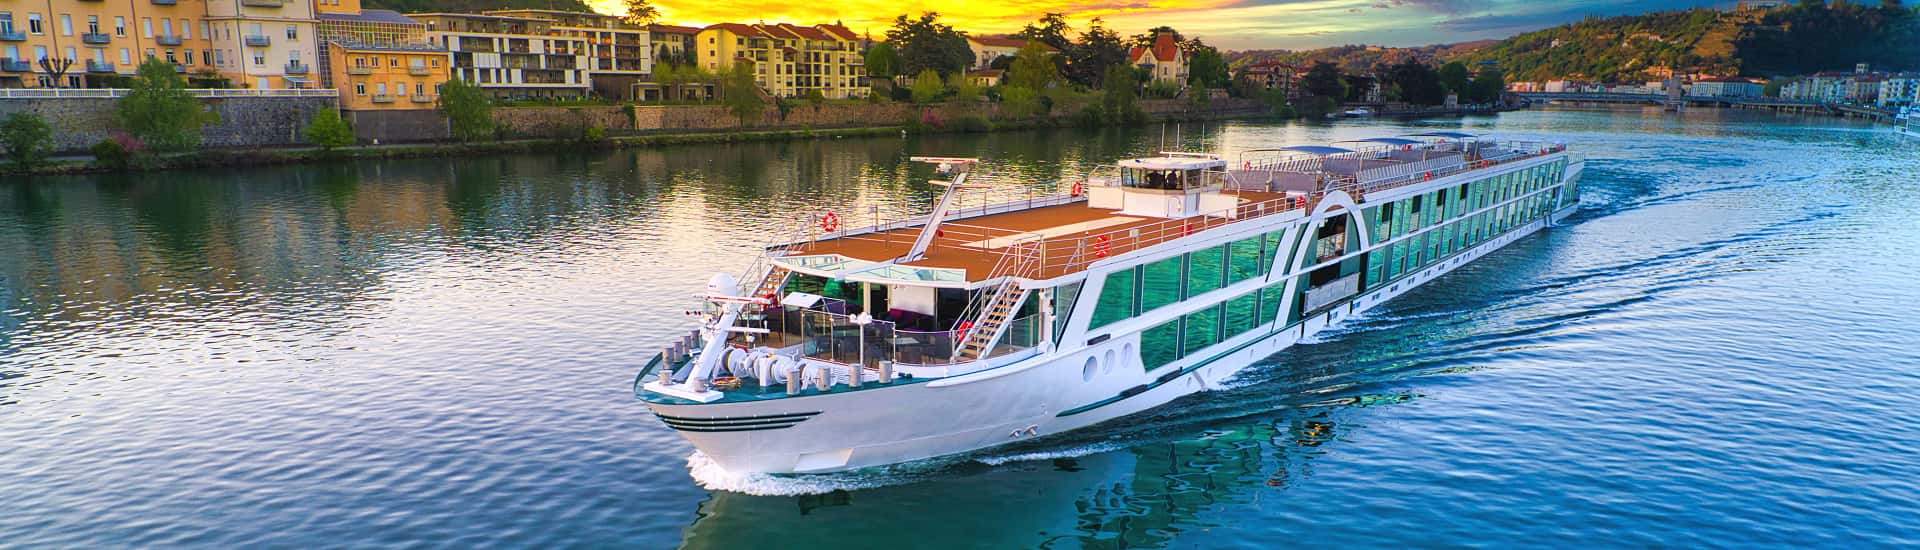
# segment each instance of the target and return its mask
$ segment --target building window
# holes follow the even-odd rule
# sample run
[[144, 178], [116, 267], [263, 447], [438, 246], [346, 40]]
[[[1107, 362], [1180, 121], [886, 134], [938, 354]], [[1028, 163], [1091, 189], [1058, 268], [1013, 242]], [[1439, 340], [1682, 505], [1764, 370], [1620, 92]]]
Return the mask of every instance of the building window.
[[[64, 36], [73, 36], [73, 29], [72, 20], [69, 14], [60, 14], [61, 30], [61, 34]], [[6, 17], [9, 21], [7, 23], [8, 31], [11, 31], [10, 17]]]
[[126, 37], [126, 22], [124, 17], [118, 16], [114, 16], [115, 34], [118, 37]]
[[295, 25], [286, 25], [286, 35], [289, 40], [298, 40], [298, 27]]
[[192, 39], [191, 22], [185, 19], [179, 19], [179, 26], [183, 39]]
[[152, 22], [150, 18], [141, 18], [142, 30], [142, 37], [147, 38], [153, 38], [154, 36]]
[[42, 17], [39, 13], [30, 13], [28, 18], [29, 28], [29, 32], [36, 35], [43, 34]]
[[195, 59], [193, 50], [189, 49], [184, 49], [182, 56], [185, 65], [191, 66], [195, 64]]
[[165, 59], [168, 63], [177, 64], [178, 62], [175, 50], [169, 49], [164, 51], [164, 55]]
[[119, 57], [121, 65], [130, 65], [131, 61], [129, 49], [121, 48], [119, 51]]
[[385, 83], [376, 83], [376, 94], [379, 95], [383, 95], [383, 96], [387, 94], [387, 87]]
[[253, 51], [253, 61], [258, 66], [266, 66], [265, 49], [258, 49]]

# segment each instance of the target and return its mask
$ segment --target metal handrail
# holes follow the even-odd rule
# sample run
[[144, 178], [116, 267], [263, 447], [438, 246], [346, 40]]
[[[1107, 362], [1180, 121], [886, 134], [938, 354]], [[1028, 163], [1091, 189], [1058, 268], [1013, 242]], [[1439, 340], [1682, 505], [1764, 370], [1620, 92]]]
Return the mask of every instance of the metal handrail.
[[637, 374], [633, 382], [633, 390], [636, 396], [640, 396], [645, 377], [660, 366], [664, 362], [665, 358], [664, 352], [660, 352], [655, 354], [643, 367]]

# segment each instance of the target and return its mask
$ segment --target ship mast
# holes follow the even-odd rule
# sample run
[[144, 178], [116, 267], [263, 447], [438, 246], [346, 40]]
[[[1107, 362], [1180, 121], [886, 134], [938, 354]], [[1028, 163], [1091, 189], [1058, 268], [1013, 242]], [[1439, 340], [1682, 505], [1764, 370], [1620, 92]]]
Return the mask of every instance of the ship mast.
[[946, 190], [908, 253], [895, 262], [910, 262], [924, 259], [925, 254], [946, 216], [960, 189], [966, 187], [965, 182], [973, 166], [978, 163], [978, 158], [910, 157], [910, 161], [936, 164], [940, 173], [949, 176], [947, 181], [931, 180], [930, 184], [944, 186]]

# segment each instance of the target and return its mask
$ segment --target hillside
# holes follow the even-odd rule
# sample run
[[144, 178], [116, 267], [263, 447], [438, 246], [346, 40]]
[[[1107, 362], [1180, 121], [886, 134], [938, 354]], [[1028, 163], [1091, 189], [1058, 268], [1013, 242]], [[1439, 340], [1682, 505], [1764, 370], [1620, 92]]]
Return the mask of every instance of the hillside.
[[1473, 63], [1490, 59], [1506, 69], [1510, 80], [1588, 79], [1602, 81], [1638, 81], [1662, 78], [1668, 71], [1722, 75], [1777, 76], [1849, 68], [1856, 62], [1871, 62], [1877, 69], [1896, 70], [1920, 69], [1920, 15], [1893, 2], [1878, 8], [1837, 2], [1832, 7], [1810, 2], [1773, 10], [1732, 12], [1709, 9], [1695, 9], [1606, 18], [1597, 18], [1516, 36], [1452, 59]]
[[1255, 50], [1226, 52], [1225, 56], [1230, 66], [1235, 69], [1259, 62], [1276, 61], [1304, 68], [1318, 62], [1331, 62], [1348, 72], [1368, 72], [1403, 61], [1410, 58], [1428, 62], [1460, 56], [1493, 45], [1496, 41], [1485, 40], [1451, 44], [1401, 48], [1360, 45], [1350, 45], [1301, 51], [1279, 50]]
[[403, 13], [436, 12], [476, 12], [484, 10], [507, 9], [546, 9], [583, 12], [592, 10], [581, 0], [365, 0], [362, 6], [369, 8], [394, 10]]

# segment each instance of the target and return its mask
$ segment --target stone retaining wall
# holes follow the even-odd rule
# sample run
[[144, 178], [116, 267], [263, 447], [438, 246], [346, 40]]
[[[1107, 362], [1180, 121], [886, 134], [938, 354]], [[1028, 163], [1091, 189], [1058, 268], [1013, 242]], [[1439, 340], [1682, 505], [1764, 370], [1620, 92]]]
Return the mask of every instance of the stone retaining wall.
[[[566, 138], [581, 135], [586, 129], [597, 126], [613, 134], [632, 132], [734, 129], [740, 127], [735, 117], [722, 104], [704, 105], [661, 105], [497, 108], [493, 110], [496, 126], [508, 137]], [[818, 105], [802, 103], [792, 107], [783, 119], [775, 106], [767, 105], [754, 128], [765, 129], [819, 128], [900, 124], [931, 108], [943, 121], [969, 115], [983, 116], [991, 120], [1002, 119], [998, 103], [971, 105], [944, 104], [929, 108], [901, 103], [869, 104], [834, 103]], [[1198, 109], [1181, 99], [1140, 101], [1140, 107], [1151, 115], [1208, 114], [1227, 114], [1264, 111], [1265, 106], [1255, 99], [1214, 99], [1207, 107]], [[1069, 116], [1080, 109], [1081, 103], [1055, 105], [1053, 115], [1060, 117]]]
[[[305, 143], [303, 133], [314, 112], [324, 108], [334, 108], [335, 99], [326, 97], [232, 97], [201, 99], [202, 107], [218, 115], [218, 121], [202, 128], [202, 145], [208, 147], [248, 147], [293, 145]], [[0, 117], [23, 111], [37, 114], [53, 127], [56, 150], [63, 152], [82, 152], [120, 130], [113, 116], [116, 99], [92, 98], [0, 98]]]

